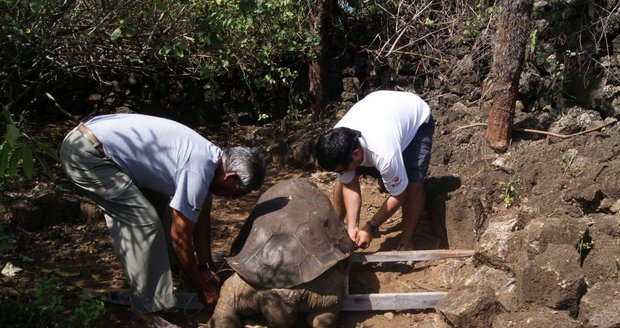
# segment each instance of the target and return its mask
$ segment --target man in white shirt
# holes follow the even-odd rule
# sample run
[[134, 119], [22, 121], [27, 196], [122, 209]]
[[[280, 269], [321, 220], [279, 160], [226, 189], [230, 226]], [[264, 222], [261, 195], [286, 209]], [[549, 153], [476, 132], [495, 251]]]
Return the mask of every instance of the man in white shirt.
[[[402, 206], [402, 220], [403, 228], [398, 249], [403, 250], [412, 250], [415, 229], [423, 211], [425, 202], [424, 179], [427, 173], [431, 153], [434, 124], [429, 106], [419, 97], [413, 93], [394, 91], [376, 91], [368, 95], [352, 107], [333, 129], [318, 138], [316, 156], [319, 164], [323, 169], [338, 173], [338, 178], [335, 183], [332, 202], [340, 218], [346, 218], [349, 236], [358, 247], [365, 248], [378, 233], [378, 228]], [[359, 182], [359, 175], [369, 168], [374, 169], [380, 176], [383, 184], [390, 195], [363, 228], [359, 229], [360, 210], [362, 201]]]
[[175, 305], [166, 236], [162, 222], [154, 206], [145, 196], [146, 192], [162, 195], [168, 199], [171, 210], [170, 245], [183, 272], [207, 307], [214, 307], [219, 294], [219, 278], [211, 268], [212, 258], [210, 244], [210, 215], [213, 196], [239, 197], [259, 188], [265, 178], [265, 163], [259, 152], [254, 148], [236, 147], [221, 149], [188, 127], [169, 119], [137, 114], [113, 114], [94, 117], [81, 123], [66, 136], [62, 144], [60, 154], [63, 168], [70, 180], [82, 191], [92, 198], [104, 212], [114, 251], [122, 266], [130, 286], [131, 304], [136, 317], [135, 327], [175, 327], [155, 313]]

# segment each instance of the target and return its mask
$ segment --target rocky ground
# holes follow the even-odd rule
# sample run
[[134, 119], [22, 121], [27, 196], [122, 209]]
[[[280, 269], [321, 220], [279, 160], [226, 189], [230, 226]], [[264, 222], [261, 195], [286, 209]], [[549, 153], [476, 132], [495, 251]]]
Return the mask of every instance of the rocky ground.
[[[619, 327], [620, 281], [620, 125], [579, 108], [557, 115], [549, 130], [556, 134], [566, 135], [606, 125], [601, 129], [570, 137], [515, 131], [509, 152], [497, 155], [484, 143], [484, 127], [468, 125], [485, 121], [486, 109], [472, 103], [462, 103], [449, 94], [429, 100], [437, 123], [427, 189], [426, 211], [415, 236], [418, 249], [474, 249], [477, 255], [470, 258], [417, 262], [411, 267], [382, 264], [359, 264], [352, 267], [350, 286], [353, 293], [429, 291], [446, 291], [449, 295], [436, 309], [342, 313], [340, 327], [559, 327]], [[125, 288], [125, 280], [112, 253], [109, 238], [99, 212], [89, 200], [77, 195], [56, 167], [58, 178], [53, 181], [43, 179], [6, 185], [1, 197], [0, 215], [6, 231], [14, 240], [10, 251], [0, 256], [0, 267], [10, 263], [24, 270], [13, 277], [0, 276], [0, 295], [6, 300], [32, 289], [35, 279], [55, 273], [60, 279], [60, 288], [69, 304], [85, 289]], [[267, 149], [270, 161], [269, 175], [263, 190], [283, 179], [301, 177], [310, 179], [330, 196], [334, 175], [316, 170], [311, 153], [312, 141], [318, 132], [331, 126], [341, 111], [313, 125], [299, 117], [259, 126], [196, 127], [201, 133], [222, 146], [237, 144], [244, 140]], [[213, 247], [215, 252], [225, 253], [258, 197], [259, 191], [238, 200], [216, 199], [213, 217]], [[398, 213], [380, 228], [382, 236], [372, 241], [369, 251], [392, 250], [399, 239], [400, 217]], [[363, 204], [362, 221], [368, 220], [386, 197], [371, 178], [362, 180]], [[127, 306], [107, 305], [103, 318], [95, 325], [125, 327], [131, 314]], [[166, 314], [170, 320], [185, 327], [201, 326], [209, 319], [209, 312], [177, 311]], [[41, 123], [35, 127], [57, 145], [73, 123], [54, 120]], [[518, 128], [520, 123], [540, 119], [531, 113], [519, 112], [516, 118]], [[179, 291], [184, 289], [181, 279], [177, 279]]]

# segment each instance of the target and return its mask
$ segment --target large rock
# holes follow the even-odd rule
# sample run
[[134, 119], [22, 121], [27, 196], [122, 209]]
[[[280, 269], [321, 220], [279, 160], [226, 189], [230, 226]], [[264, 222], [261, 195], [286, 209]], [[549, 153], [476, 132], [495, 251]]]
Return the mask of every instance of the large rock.
[[[484, 265], [478, 267], [478, 270], [471, 274], [467, 274], [463, 280], [455, 282], [465, 286], [471, 286], [483, 289], [485, 288], [489, 288], [494, 291], [496, 298], [504, 309], [510, 311], [516, 308], [517, 304], [516, 292], [516, 283], [513, 273]], [[459, 270], [459, 275], [462, 273]]]
[[467, 328], [485, 328], [490, 327], [494, 316], [502, 311], [500, 304], [496, 298], [494, 292], [490, 287], [480, 286], [461, 286], [449, 292], [443, 300], [436, 306], [435, 310], [442, 314], [446, 321], [454, 327]]
[[488, 227], [481, 237], [476, 249], [480, 256], [484, 257], [487, 260], [500, 266], [504, 266], [504, 263], [512, 259], [521, 247], [521, 237], [516, 233], [520, 228], [520, 221], [516, 218], [506, 218], [496, 222], [490, 223]]
[[534, 255], [543, 253], [550, 244], [558, 244], [575, 245], [587, 227], [589, 221], [584, 218], [560, 217], [551, 217], [549, 218], [540, 218], [532, 220], [523, 230], [523, 242], [527, 252]]
[[617, 279], [620, 269], [620, 245], [618, 241], [620, 237], [620, 228], [619, 221], [617, 216], [603, 215], [594, 215], [592, 218], [592, 224], [588, 230], [589, 240], [591, 248], [584, 250], [582, 268], [587, 285], [592, 286], [599, 282]]
[[579, 299], [585, 292], [585, 282], [580, 267], [580, 256], [573, 245], [563, 245], [549, 244], [543, 254], [535, 255], [532, 259], [523, 261], [518, 265], [522, 268], [516, 271], [517, 285], [520, 303], [546, 306], [558, 310], [568, 310], [575, 316], [578, 312]]
[[620, 327], [620, 282], [616, 280], [612, 281], [598, 283], [591, 288], [588, 292], [581, 300], [579, 318], [587, 322], [587, 327], [598, 328], [615, 328]]

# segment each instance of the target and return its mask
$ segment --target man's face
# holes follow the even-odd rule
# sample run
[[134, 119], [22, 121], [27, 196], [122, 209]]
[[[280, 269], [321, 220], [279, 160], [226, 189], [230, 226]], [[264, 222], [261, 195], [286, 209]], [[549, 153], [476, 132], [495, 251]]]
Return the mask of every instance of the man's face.
[[334, 172], [335, 172], [341, 175], [345, 174], [345, 173], [356, 169], [356, 167], [357, 167], [353, 161], [352, 161], [347, 165], [349, 166], [345, 167], [341, 165], [339, 165], [334, 168]]
[[344, 165], [339, 165], [334, 168], [334, 172], [335, 172], [341, 175], [347, 172], [352, 171], [358, 168], [359, 167], [363, 159], [363, 154], [362, 150], [358, 147], [358, 148], [354, 149], [351, 155], [351, 160], [347, 167], [342, 166]]
[[237, 198], [247, 194], [252, 190], [246, 189], [241, 189], [241, 183], [240, 178], [235, 174], [227, 176], [223, 179], [215, 181], [212, 186], [212, 193], [218, 196], [225, 197]]

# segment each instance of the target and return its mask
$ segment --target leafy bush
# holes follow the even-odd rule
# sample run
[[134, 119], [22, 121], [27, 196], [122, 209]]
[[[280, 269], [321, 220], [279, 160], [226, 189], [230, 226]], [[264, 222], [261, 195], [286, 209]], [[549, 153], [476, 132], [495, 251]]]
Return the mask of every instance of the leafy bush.
[[54, 276], [47, 277], [41, 278], [35, 282], [35, 290], [32, 301], [38, 314], [42, 316], [50, 316], [57, 312], [61, 309], [61, 296], [58, 290], [58, 278]]
[[170, 94], [187, 82], [203, 84], [206, 101], [216, 101], [225, 96], [232, 87], [246, 89], [245, 101], [255, 102], [262, 94], [266, 97], [277, 88], [290, 88], [304, 65], [317, 38], [308, 28], [308, 2], [299, 0], [256, 1], [252, 0], [201, 0], [111, 1], [79, 0], [62, 2], [38, 0], [0, 0], [0, 41], [6, 49], [0, 51], [0, 71], [8, 73], [0, 76], [0, 84], [5, 86], [0, 92], [0, 102], [15, 108], [28, 105], [43, 93], [53, 91], [78, 78], [97, 82], [102, 92], [133, 79], [138, 84], [142, 81], [162, 85], [162, 90]]
[[[87, 327], [92, 326], [105, 314], [105, 307], [103, 301], [95, 296], [85, 292], [81, 295], [78, 306], [70, 305], [74, 301], [66, 299], [74, 297], [61, 291], [60, 286], [61, 280], [56, 276], [52, 275], [39, 278], [34, 283], [34, 291], [31, 291], [29, 286], [17, 283], [12, 287], [17, 293], [8, 297], [2, 297], [0, 303], [0, 326], [21, 327], [69, 327], [82, 326]], [[74, 311], [66, 311], [71, 307]]]
[[3, 141], [0, 145], [0, 179], [9, 178], [9, 179], [18, 177], [22, 173], [28, 180], [33, 178], [35, 163], [47, 177], [53, 177], [50, 168], [45, 159], [50, 158], [55, 161], [59, 161], [58, 156], [54, 150], [49, 144], [40, 141], [22, 132], [20, 128], [22, 121], [15, 121], [12, 116], [7, 107], [3, 108], [1, 115], [5, 123], [6, 133]]
[[74, 314], [87, 326], [91, 323], [98, 319], [104, 314], [105, 310], [103, 301], [99, 298], [88, 293], [83, 293], [80, 299], [79, 306], [75, 309]]
[[[310, 31], [307, 15], [309, 8], [307, 2], [291, 0], [257, 1], [222, 0], [206, 6], [204, 10], [195, 10], [191, 18], [196, 22], [195, 45], [208, 56], [197, 56], [193, 58], [198, 65], [202, 78], [206, 78], [205, 97], [210, 100], [214, 100], [219, 90], [218, 78], [239, 76], [250, 92], [250, 98], [255, 98], [258, 90], [270, 90], [276, 87], [290, 86], [297, 77], [300, 69], [312, 54], [312, 48], [318, 41], [318, 36]], [[198, 3], [205, 3], [205, 1], [194, 1]]]

